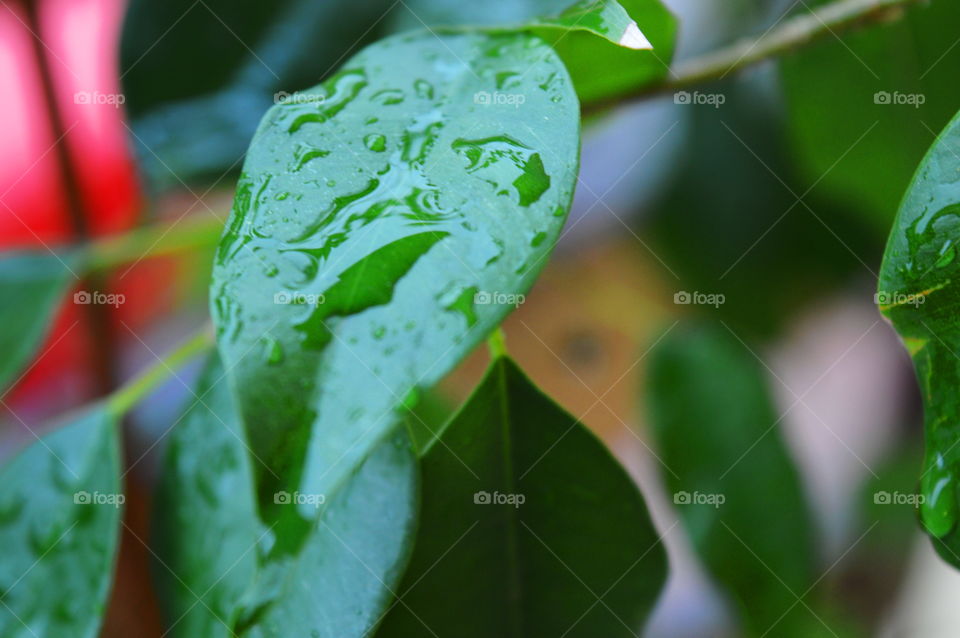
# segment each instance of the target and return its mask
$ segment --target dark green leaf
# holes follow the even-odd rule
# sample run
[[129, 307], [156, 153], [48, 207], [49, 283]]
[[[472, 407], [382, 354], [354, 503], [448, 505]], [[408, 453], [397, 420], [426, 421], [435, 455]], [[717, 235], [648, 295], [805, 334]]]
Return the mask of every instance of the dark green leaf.
[[[389, 38], [365, 50], [328, 82], [301, 95], [297, 103], [279, 104], [267, 114], [252, 144], [213, 272], [212, 307], [220, 350], [230, 374], [251, 445], [266, 466], [254, 465], [264, 520], [273, 520], [272, 495], [279, 490], [327, 493], [355, 468], [402, 416], [396, 409], [414, 404], [420, 388], [432, 386], [495, 327], [532, 284], [558, 236], [570, 203], [578, 164], [578, 105], [566, 72], [553, 50], [539, 39], [524, 34], [493, 36], [478, 34], [441, 37], [422, 33]], [[484, 103], [477, 97], [495, 92], [502, 77], [511, 77], [524, 103], [512, 105]]]
[[672, 330], [658, 345], [651, 365], [649, 395], [658, 451], [666, 469], [665, 477], [693, 545], [716, 580], [741, 604], [748, 624], [758, 634], [790, 635], [784, 615], [791, 609], [808, 616], [797, 600], [813, 584], [813, 531], [799, 477], [778, 429], [779, 419], [768, 393], [760, 366], [743, 344], [726, 330], [692, 326]]
[[249, 637], [315, 636], [361, 637], [375, 626], [392, 598], [406, 562], [415, 524], [417, 505], [417, 467], [411, 444], [402, 430], [383, 442], [359, 469], [348, 477], [337, 492], [324, 495], [289, 495], [289, 501], [315, 502], [322, 507], [299, 553], [278, 555], [275, 549], [284, 543], [282, 526], [265, 527], [256, 516], [252, 465], [258, 462], [248, 456], [240, 424], [220, 362], [213, 357], [196, 391], [200, 399], [193, 401], [183, 419], [171, 434], [157, 500], [155, 536], [160, 563], [155, 570], [171, 636], [217, 638], [242, 634]]
[[925, 458], [920, 487], [925, 500], [921, 508], [922, 520], [942, 557], [960, 568], [960, 536], [957, 532], [958, 505], [957, 494], [957, 476], [960, 471], [960, 437], [957, 421], [960, 405], [957, 390], [960, 385], [960, 326], [956, 319], [960, 310], [960, 289], [956, 283], [960, 274], [960, 261], [955, 258], [960, 231], [960, 115], [951, 121], [921, 163], [903, 200], [891, 233], [881, 269], [877, 299], [881, 310], [892, 322], [913, 359], [924, 402]]
[[[425, 24], [433, 27], [523, 29], [532, 31], [552, 44], [564, 62], [571, 75], [579, 97], [584, 103], [614, 96], [666, 77], [672, 59], [677, 21], [658, 0], [583, 1], [559, 0], [491, 0], [482, 3], [464, 2], [460, 0], [410, 0], [404, 3], [404, 11], [396, 11], [393, 28], [397, 30], [420, 28]], [[629, 23], [624, 20], [624, 14], [634, 21], [653, 50], [632, 50], [619, 44]], [[500, 89], [507, 94], [515, 90], [508, 79]]]
[[[703, 90], [726, 97], [720, 109], [707, 105], [682, 105], [689, 122], [682, 154], [673, 170], [673, 177], [654, 208], [636, 217], [644, 220], [638, 234], [653, 238], [652, 248], [677, 276], [672, 293], [723, 295], [721, 304], [688, 306], [684, 309], [724, 320], [739, 334], [766, 337], [777, 334], [803, 308], [849, 283], [850, 273], [863, 273], [863, 263], [881, 252], [886, 231], [876, 233], [855, 214], [811, 192], [800, 204], [796, 198], [810, 186], [797, 178], [786, 149], [780, 112], [765, 99], [762, 84], [730, 78]], [[817, 259], [810, 259], [810, 246], [816, 246]], [[647, 250], [638, 245], [638, 251], [648, 255]], [[762, 303], [758, 303], [758, 291], [762, 291]]]
[[34, 442], [0, 470], [0, 545], [3, 549], [3, 559], [0, 563], [0, 634], [6, 638], [27, 638], [61, 636], [92, 638], [97, 637], [110, 586], [118, 541], [121, 509], [124, 499], [121, 489], [116, 418], [101, 404], [75, 417], [70, 424]]
[[[960, 20], [960, 3], [938, 1], [914, 4], [903, 19], [844, 34], [842, 39], [828, 36], [821, 42], [782, 61], [782, 76], [790, 112], [789, 126], [800, 165], [809, 178], [852, 207], [885, 232], [915, 168], [939, 129], [952, 117], [960, 100], [960, 82], [956, 82], [956, 70], [960, 64], [960, 47], [956, 47], [956, 26]], [[825, 4], [823, 0], [809, 5]]]
[[510, 359], [496, 359], [476, 392], [423, 455], [423, 514], [414, 555], [397, 602], [377, 636], [381, 638], [450, 637], [598, 637], [635, 636], [665, 581], [666, 558], [639, 491], [623, 469], [591, 432], [539, 391]]
[[0, 388], [1, 392], [25, 368], [43, 341], [54, 315], [70, 286], [77, 279], [72, 271], [70, 258], [57, 256], [48, 252], [12, 252], [0, 256], [0, 322], [4, 329], [0, 333]]
[[392, 3], [383, 0], [275, 0], [271, 2], [214, 0], [133, 0], [128, 8], [121, 48], [122, 79], [141, 166], [152, 183], [161, 188], [180, 185], [180, 181], [213, 181], [236, 168], [263, 113], [274, 103], [274, 95], [311, 86], [331, 73], [351, 50], [376, 36], [371, 30]]

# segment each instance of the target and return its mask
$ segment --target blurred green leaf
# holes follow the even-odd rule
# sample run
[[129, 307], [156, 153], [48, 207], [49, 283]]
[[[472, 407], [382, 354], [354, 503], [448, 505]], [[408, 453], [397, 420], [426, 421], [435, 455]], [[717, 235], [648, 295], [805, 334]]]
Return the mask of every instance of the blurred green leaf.
[[[568, 69], [580, 100], [585, 103], [621, 94], [666, 77], [673, 54], [677, 27], [675, 17], [657, 0], [586, 1], [556, 0], [489, 0], [483, 3], [464, 2], [460, 0], [410, 0], [404, 3], [405, 11], [395, 11], [392, 26], [394, 30], [416, 29], [428, 25], [432, 28], [454, 27], [521, 28], [531, 30], [552, 44]], [[622, 13], [624, 9], [654, 50], [632, 50], [618, 45], [626, 27]], [[509, 94], [519, 90], [508, 80], [497, 89]]]
[[835, 599], [836, 604], [870, 622], [869, 628], [873, 633], [881, 630], [886, 619], [876, 614], [876, 609], [896, 605], [913, 552], [908, 551], [918, 534], [917, 521], [919, 516], [917, 486], [917, 467], [922, 459], [922, 450], [917, 437], [904, 438], [894, 444], [889, 456], [878, 465], [873, 465], [876, 476], [870, 476], [864, 484], [852, 506], [852, 517], [858, 527], [853, 536], [860, 536], [860, 540], [846, 555], [840, 568], [841, 586]]
[[960, 275], [960, 260], [956, 259], [956, 245], [960, 229], [960, 115], [949, 123], [918, 168], [902, 202], [891, 232], [880, 274], [877, 299], [881, 310], [893, 324], [913, 359], [924, 403], [925, 458], [920, 490], [925, 500], [921, 508], [922, 521], [942, 557], [960, 568], [960, 536], [957, 532], [957, 473], [960, 469], [960, 432], [956, 424], [960, 405], [957, 390], [960, 385], [960, 325], [956, 320], [960, 307], [960, 290], [955, 283]]
[[121, 77], [141, 167], [149, 182], [159, 190], [194, 183], [213, 183], [225, 175], [239, 173], [240, 161], [263, 114], [274, 103], [277, 93], [290, 93], [312, 86], [330, 74], [351, 51], [377, 37], [373, 28], [392, 3], [382, 0], [275, 0], [269, 3], [252, 0], [132, 0], [127, 12], [121, 44]]
[[117, 419], [101, 403], [72, 418], [70, 423], [30, 445], [0, 470], [0, 543], [5, 557], [0, 562], [0, 635], [9, 638], [27, 638], [39, 636], [68, 636], [78, 638], [95, 638], [99, 631], [111, 584], [118, 543], [121, 511], [125, 496], [121, 493]]
[[[325, 493], [342, 480], [402, 417], [397, 410], [415, 404], [421, 389], [433, 386], [513, 309], [517, 295], [528, 292], [559, 234], [570, 203], [578, 167], [579, 123], [576, 96], [559, 59], [545, 43], [527, 34], [438, 36], [419, 33], [385, 39], [347, 62], [344, 70], [294, 103], [277, 105], [267, 114], [251, 146], [213, 273], [212, 309], [220, 350], [234, 387], [251, 446], [266, 466], [255, 465], [263, 516], [272, 518], [272, 495], [280, 489]], [[515, 75], [526, 99], [519, 107], [479, 103], [474, 96], [496, 91], [495, 76]]]
[[474, 394], [423, 454], [423, 515], [412, 561], [400, 593], [401, 602], [394, 605], [378, 635], [382, 638], [453, 636], [460, 638], [519, 637], [634, 637], [657, 598], [666, 576], [666, 557], [640, 494], [630, 477], [590, 431], [539, 391], [509, 358], [495, 360]]
[[954, 114], [960, 101], [960, 84], [955, 77], [960, 61], [960, 47], [956, 47], [957, 25], [960, 21], [960, 3], [937, 0], [912, 7], [902, 19], [824, 40], [782, 60], [781, 73], [790, 113], [789, 129], [799, 165], [812, 180], [822, 180], [822, 187], [858, 212], [877, 228], [886, 231], [916, 166], [938, 132]]
[[740, 606], [751, 634], [802, 635], [795, 623], [811, 627], [804, 604], [796, 601], [813, 583], [814, 550], [813, 527], [797, 471], [778, 428], [780, 420], [770, 397], [760, 365], [746, 347], [725, 329], [690, 324], [670, 331], [656, 347], [651, 365], [648, 393], [658, 452], [665, 468], [664, 477], [692, 542], [712, 576], [725, 588]]
[[184, 417], [171, 433], [156, 503], [154, 542], [161, 562], [154, 572], [172, 636], [216, 638], [241, 634], [247, 637], [328, 636], [346, 638], [366, 636], [381, 618], [399, 584], [416, 524], [418, 485], [416, 462], [410, 441], [401, 429], [382, 443], [334, 493], [323, 495], [295, 493], [277, 497], [293, 508], [300, 501], [322, 506], [321, 515], [299, 553], [277, 556], [284, 528], [263, 526], [256, 516], [252, 464], [243, 439], [244, 435], [220, 362], [213, 356]]
[[[866, 265], [876, 264], [882, 251], [883, 235], [864, 225], [856, 215], [808, 191], [811, 185], [799, 180], [784, 147], [782, 113], [771, 99], [763, 76], [754, 76], [752, 82], [735, 78], [700, 89], [702, 94], [724, 96], [720, 106], [686, 104], [675, 107], [685, 122], [669, 135], [686, 134], [685, 147], [673, 170], [673, 178], [638, 231], [651, 237], [650, 249], [672, 270], [663, 276], [676, 292], [722, 295], [722, 303], [693, 305], [683, 308], [726, 321], [738, 334], [767, 338], [776, 334], [804, 308], [821, 300], [848, 283], [852, 273], [870, 276]], [[816, 259], [810, 259], [811, 247], [815, 247]]]
[[76, 277], [70, 268], [78, 268], [74, 260], [66, 256], [59, 257], [49, 252], [13, 252], [0, 255], [0, 324], [4, 327], [0, 334], [0, 352], [4, 353], [0, 361], [0, 391], [4, 390], [29, 363], [40, 346], [49, 329], [55, 313]]

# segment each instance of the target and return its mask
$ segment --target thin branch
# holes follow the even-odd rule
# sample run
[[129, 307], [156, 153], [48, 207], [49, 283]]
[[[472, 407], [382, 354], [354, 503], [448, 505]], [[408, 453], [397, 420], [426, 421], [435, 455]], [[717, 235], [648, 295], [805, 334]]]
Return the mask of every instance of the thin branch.
[[212, 328], [207, 325], [178, 346], [165, 357], [143, 371], [111, 394], [107, 399], [109, 409], [118, 416], [122, 416], [149, 394], [175, 374], [175, 370], [191, 360], [211, 349], [214, 343]]
[[880, 22], [892, 21], [901, 18], [906, 7], [921, 0], [839, 0], [787, 20], [778, 27], [759, 37], [744, 38], [728, 46], [678, 64], [662, 82], [646, 85], [631, 93], [587, 105], [589, 112], [615, 105], [688, 88], [725, 77], [761, 62], [802, 47], [825, 36]]

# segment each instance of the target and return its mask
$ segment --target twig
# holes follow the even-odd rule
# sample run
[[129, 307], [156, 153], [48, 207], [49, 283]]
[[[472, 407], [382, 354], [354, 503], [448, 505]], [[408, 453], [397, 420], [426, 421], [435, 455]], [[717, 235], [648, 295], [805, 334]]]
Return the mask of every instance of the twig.
[[678, 64], [662, 82], [646, 85], [631, 93], [586, 105], [591, 112], [619, 104], [692, 87], [707, 82], [720, 79], [763, 61], [801, 47], [827, 35], [882, 21], [890, 21], [901, 17], [906, 7], [921, 0], [839, 0], [789, 19], [760, 37], [748, 37], [728, 46]]

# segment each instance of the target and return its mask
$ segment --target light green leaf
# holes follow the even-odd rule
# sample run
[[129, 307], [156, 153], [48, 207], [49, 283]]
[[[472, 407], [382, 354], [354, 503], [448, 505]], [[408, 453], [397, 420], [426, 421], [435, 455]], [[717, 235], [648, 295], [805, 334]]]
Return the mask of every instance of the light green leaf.
[[[393, 28], [399, 30], [422, 28], [425, 24], [436, 30], [530, 30], [552, 44], [570, 72], [579, 97], [585, 103], [614, 96], [666, 77], [672, 57], [676, 34], [676, 20], [658, 0], [583, 0], [571, 4], [570, 0], [492, 0], [482, 3], [463, 2], [459, 0], [409, 0], [403, 4], [407, 10], [395, 12]], [[508, 95], [512, 89], [506, 84], [501, 91]]]
[[72, 284], [76, 280], [71, 268], [77, 268], [74, 259], [64, 256], [58, 257], [48, 252], [18, 252], [3, 253], [0, 257], [0, 325], [4, 326], [0, 334], [0, 352], [4, 353], [0, 361], [0, 391], [15, 380], [17, 375], [27, 366], [46, 335], [55, 312]]
[[[254, 465], [263, 519], [274, 520], [281, 514], [271, 504], [277, 490], [330, 493], [404, 417], [399, 409], [415, 404], [421, 388], [433, 386], [489, 333], [528, 291], [558, 237], [570, 203], [578, 166], [578, 104], [565, 69], [550, 47], [534, 36], [473, 34], [441, 37], [419, 33], [389, 38], [363, 51], [326, 83], [268, 111], [250, 148], [231, 215], [216, 258], [211, 297], [219, 348], [230, 375], [251, 446], [263, 463]], [[488, 101], [506, 77], [523, 102], [507, 106]]]
[[960, 431], [957, 424], [960, 411], [957, 389], [960, 385], [960, 325], [956, 320], [960, 307], [960, 260], [956, 259], [956, 245], [960, 237], [960, 115], [947, 125], [920, 165], [902, 202], [889, 238], [881, 269], [877, 299], [881, 311], [893, 324], [913, 359], [923, 399], [926, 449], [923, 473], [920, 480], [924, 500], [920, 511], [924, 526], [944, 559], [960, 568], [960, 536], [957, 532], [958, 505], [957, 496], [957, 478], [960, 467]]
[[412, 638], [435, 636], [465, 638], [514, 637], [519, 638], [636, 636], [665, 580], [666, 558], [640, 493], [629, 476], [590, 431], [539, 391], [510, 359], [496, 359], [475, 393], [423, 454], [423, 514], [413, 558], [399, 598], [377, 636], [381, 638]]
[[[771, 400], [759, 363], [738, 339], [720, 327], [689, 326], [672, 330], [658, 344], [650, 367], [649, 396], [652, 420], [668, 488], [693, 544], [712, 576], [731, 594], [744, 613], [750, 634], [805, 635], [790, 629], [798, 622], [805, 629], [819, 624], [796, 599], [813, 585], [814, 546], [812, 525], [798, 474], [777, 426], [780, 420]], [[787, 617], [790, 609], [797, 618]]]
[[247, 637], [325, 636], [362, 637], [374, 627], [390, 603], [406, 563], [416, 523], [418, 480], [412, 445], [402, 429], [383, 442], [357, 471], [351, 474], [336, 493], [321, 495], [298, 493], [280, 496], [292, 508], [297, 500], [317, 506], [319, 518], [309, 529], [302, 549], [293, 553], [276, 551], [285, 543], [283, 526], [265, 526], [257, 519], [252, 465], [259, 462], [248, 455], [240, 422], [219, 360], [213, 356], [196, 390], [199, 400], [192, 401], [184, 417], [171, 434], [157, 499], [154, 535], [160, 562], [155, 571], [170, 636], [217, 638], [240, 635]]
[[94, 638], [98, 634], [110, 587], [118, 542], [121, 510], [124, 499], [121, 489], [116, 417], [100, 404], [73, 418], [71, 423], [30, 445], [0, 470], [0, 545], [3, 549], [3, 559], [0, 563], [0, 634], [6, 638], [34, 638], [38, 636], [68, 636], [72, 638]]

